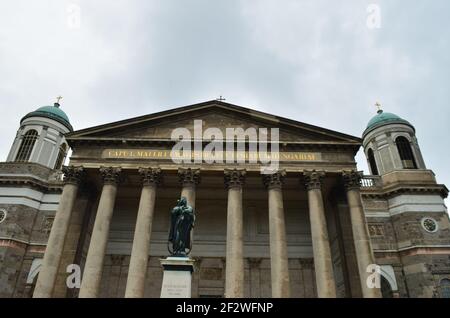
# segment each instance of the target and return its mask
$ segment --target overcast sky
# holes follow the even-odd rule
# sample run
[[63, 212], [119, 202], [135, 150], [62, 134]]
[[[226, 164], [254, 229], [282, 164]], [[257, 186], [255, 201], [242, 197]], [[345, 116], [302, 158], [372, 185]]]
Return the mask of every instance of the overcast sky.
[[[393, 112], [410, 121], [416, 128], [420, 146], [427, 166], [436, 173], [438, 182], [450, 185], [449, 152], [450, 86], [450, 0], [419, 1], [373, 0], [335, 1], [267, 0], [141, 1], [121, 0], [25, 1], [15, 0], [0, 2], [0, 102], [2, 121], [0, 128], [0, 159], [5, 160], [22, 116], [42, 105], [51, 105], [60, 93], [64, 98], [61, 103], [75, 129], [101, 124], [213, 99], [223, 94], [228, 102], [354, 135], [360, 136], [376, 110], [373, 104], [379, 100], [386, 111]], [[377, 4], [380, 10], [381, 26], [377, 29], [376, 13], [369, 4]], [[358, 156], [359, 168], [368, 171], [361, 150]]]

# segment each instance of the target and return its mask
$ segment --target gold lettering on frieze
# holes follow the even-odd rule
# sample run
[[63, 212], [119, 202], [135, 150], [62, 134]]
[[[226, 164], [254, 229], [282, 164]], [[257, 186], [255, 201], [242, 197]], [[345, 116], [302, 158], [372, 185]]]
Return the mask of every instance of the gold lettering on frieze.
[[171, 154], [171, 150], [147, 149], [105, 149], [102, 154], [102, 158], [113, 159], [143, 159], [166, 160], [170, 160], [174, 155], [174, 159], [187, 158], [195, 159], [196, 158], [202, 158], [205, 160], [216, 158], [223, 158], [224, 162], [228, 158], [238, 159], [247, 161], [252, 160], [256, 161], [261, 160], [297, 161], [321, 161], [321, 153], [299, 152], [282, 152], [276, 153], [266, 152], [230, 151], [214, 152], [214, 153], [198, 151], [184, 152], [180, 150]]

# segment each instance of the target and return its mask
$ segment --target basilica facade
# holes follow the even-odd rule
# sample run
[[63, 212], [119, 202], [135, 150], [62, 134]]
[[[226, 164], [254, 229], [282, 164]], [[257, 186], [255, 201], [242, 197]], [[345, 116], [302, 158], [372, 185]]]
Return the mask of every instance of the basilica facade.
[[[220, 101], [214, 100], [75, 131], [59, 104], [41, 107], [23, 117], [6, 162], [0, 163], [0, 297], [160, 297], [163, 274], [161, 259], [168, 257], [167, 242], [171, 209], [182, 195], [194, 209], [196, 215], [191, 256], [195, 268], [192, 278], [192, 297], [450, 297], [450, 222], [444, 201], [449, 189], [437, 182], [433, 171], [427, 168], [418, 143], [414, 126], [403, 118], [380, 110], [369, 122], [360, 138]], [[195, 137], [194, 126], [200, 119], [202, 131], [225, 131], [229, 128], [262, 131], [277, 128], [277, 171], [263, 174], [260, 162], [248, 160], [242, 162], [210, 162], [202, 159], [179, 161], [173, 160], [174, 130], [181, 128], [193, 136], [188, 142], [203, 148], [216, 138]], [[362, 145], [371, 175], [363, 175], [357, 168], [355, 157]], [[247, 159], [254, 155], [248, 142], [242, 152]], [[194, 151], [192, 159], [200, 155]]]

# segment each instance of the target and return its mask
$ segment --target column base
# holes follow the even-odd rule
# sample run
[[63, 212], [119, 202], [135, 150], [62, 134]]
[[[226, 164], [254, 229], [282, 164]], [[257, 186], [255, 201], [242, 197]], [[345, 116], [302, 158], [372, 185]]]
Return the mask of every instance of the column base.
[[164, 259], [160, 259], [161, 264], [164, 270], [162, 286], [161, 291], [161, 298], [191, 298], [192, 284], [192, 274], [194, 270], [194, 260], [187, 257], [168, 257]]

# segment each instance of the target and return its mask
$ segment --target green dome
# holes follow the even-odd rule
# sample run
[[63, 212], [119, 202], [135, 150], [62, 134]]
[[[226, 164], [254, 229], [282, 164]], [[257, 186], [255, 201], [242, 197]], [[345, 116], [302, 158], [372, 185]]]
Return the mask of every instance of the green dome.
[[25, 119], [31, 117], [45, 117], [59, 122], [65, 126], [71, 131], [73, 131], [73, 128], [66, 113], [59, 108], [59, 104], [55, 103], [55, 106], [45, 106], [41, 107], [34, 111], [29, 113], [25, 116], [22, 118], [21, 122]]
[[380, 109], [377, 114], [369, 121], [366, 129], [363, 135], [376, 128], [387, 124], [396, 123], [401, 123], [406, 124], [414, 128], [409, 122], [396, 115], [392, 113], [384, 112]]

